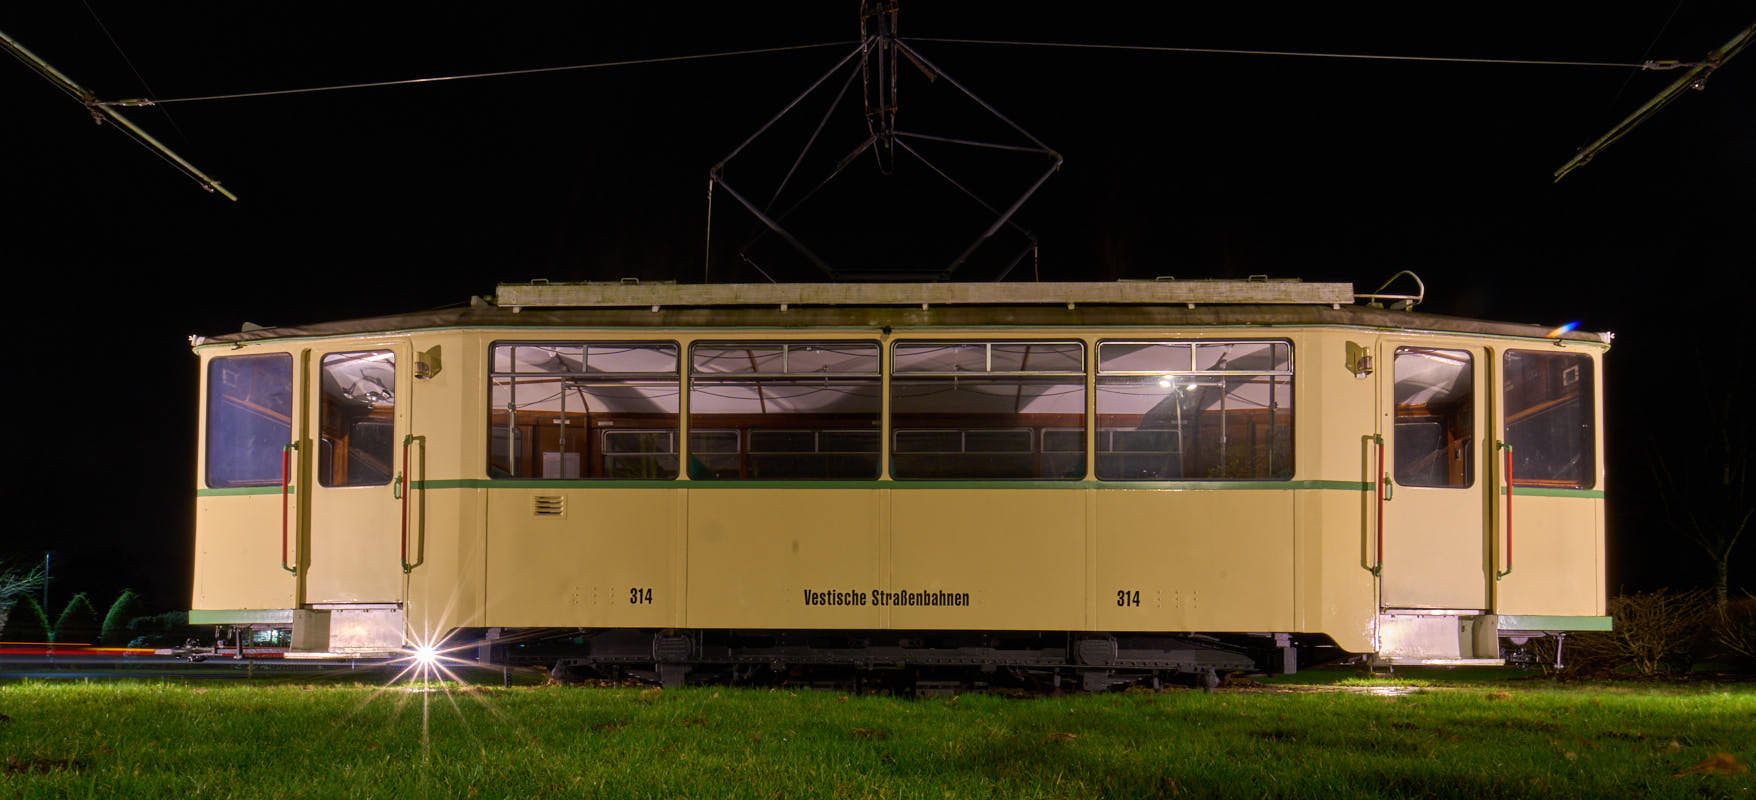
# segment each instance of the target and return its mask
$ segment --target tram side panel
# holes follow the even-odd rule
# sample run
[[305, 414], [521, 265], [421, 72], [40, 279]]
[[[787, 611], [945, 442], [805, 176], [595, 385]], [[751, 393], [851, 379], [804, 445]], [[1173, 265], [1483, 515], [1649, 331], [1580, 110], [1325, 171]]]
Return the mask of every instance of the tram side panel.
[[[192, 610], [279, 609], [295, 608], [295, 576], [281, 569], [280, 496], [276, 495], [202, 496], [196, 500], [196, 553]], [[289, 564], [295, 553], [288, 552]]]
[[1297, 390], [1300, 417], [1296, 437], [1300, 490], [1294, 492], [1295, 620], [1293, 631], [1328, 634], [1344, 651], [1368, 652], [1374, 649], [1373, 639], [1378, 609], [1375, 578], [1371, 572], [1375, 494], [1372, 489], [1377, 454], [1373, 439], [1376, 383], [1369, 362], [1361, 360], [1375, 349], [1375, 338], [1357, 329], [1311, 331], [1296, 339], [1300, 357]]
[[890, 607], [891, 627], [905, 629], [1068, 630], [1091, 629], [1087, 617], [1087, 493], [1076, 489], [968, 489], [904, 488], [890, 491], [892, 507], [891, 580], [880, 587], [892, 593], [911, 593]]
[[[1518, 495], [1514, 497], [1513, 570], [1498, 582], [1497, 612], [1505, 615], [1598, 616], [1606, 614], [1602, 540], [1602, 500]], [[1503, 554], [1499, 570], [1505, 570]]]
[[[1512, 568], [1497, 583], [1496, 612], [1514, 615], [1597, 616], [1606, 615], [1604, 460], [1602, 350], [1571, 346], [1539, 352], [1514, 348], [1517, 352], [1555, 361], [1560, 378], [1584, 376], [1591, 389], [1594, 461], [1583, 474], [1566, 471], [1573, 477], [1585, 477], [1571, 484], [1553, 479], [1556, 474], [1531, 471], [1515, 472], [1510, 531], [1506, 527], [1504, 507], [1500, 512], [1501, 527], [1497, 532], [1497, 572], [1505, 572], [1509, 555]], [[1518, 403], [1540, 414], [1553, 400], [1546, 403]], [[1505, 413], [1523, 416], [1509, 401]], [[1502, 351], [1496, 363], [1507, 365], [1506, 354]], [[1569, 365], [1561, 355], [1575, 357], [1576, 363]], [[1522, 372], [1527, 381], [1538, 380], [1534, 374]], [[1550, 464], [1563, 461], [1551, 455]], [[1506, 496], [1497, 499], [1504, 506]]]
[[875, 629], [887, 626], [887, 618], [872, 592], [883, 585], [888, 559], [881, 545], [882, 492], [868, 489], [775, 489], [709, 488], [687, 490], [687, 610], [684, 625], [694, 628]]
[[1295, 530], [1295, 623], [1292, 632], [1327, 634], [1340, 649], [1357, 654], [1375, 650], [1375, 638], [1378, 609], [1375, 579], [1371, 572], [1370, 507], [1375, 495], [1355, 489], [1297, 491], [1294, 498]]
[[[297, 580], [284, 566], [298, 563], [296, 528], [299, 510], [296, 495], [282, 499], [280, 481], [281, 446], [290, 439], [294, 408], [294, 356], [283, 349], [251, 349], [246, 353], [227, 352], [228, 360], [220, 361], [210, 351], [199, 360], [201, 397], [197, 429], [197, 456], [194, 578], [191, 609], [202, 610], [289, 609], [296, 605]], [[285, 505], [286, 544], [283, 562], [283, 501]]]
[[674, 625], [678, 596], [672, 570], [675, 533], [680, 525], [679, 489], [612, 489], [516, 488], [510, 486], [486, 492], [486, 625], [513, 627], [666, 627]]
[[484, 355], [480, 337], [466, 333], [419, 334], [410, 338], [417, 379], [413, 382], [409, 450], [408, 556], [407, 619], [410, 634], [425, 642], [455, 627], [484, 627], [484, 586], [486, 559], [486, 492], [467, 479], [480, 474], [483, 461], [478, 422], [486, 413], [478, 376]]
[[1281, 632], [1294, 630], [1293, 492], [1267, 485], [1261, 490], [1097, 490], [1098, 513], [1097, 628], [1116, 631]]

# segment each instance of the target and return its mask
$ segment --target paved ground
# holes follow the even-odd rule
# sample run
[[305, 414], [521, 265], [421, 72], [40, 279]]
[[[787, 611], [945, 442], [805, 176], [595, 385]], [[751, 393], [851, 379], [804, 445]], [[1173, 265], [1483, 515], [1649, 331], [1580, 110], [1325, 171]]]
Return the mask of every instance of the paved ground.
[[372, 680], [388, 668], [381, 660], [324, 662], [290, 661], [279, 658], [256, 658], [236, 659], [226, 656], [193, 663], [176, 657], [138, 654], [107, 654], [73, 653], [69, 654], [0, 654], [0, 681], [27, 679], [64, 680], [151, 679], [164, 678], [187, 679], [240, 680], [298, 675], [321, 676], [342, 676], [353, 672], [363, 680]]

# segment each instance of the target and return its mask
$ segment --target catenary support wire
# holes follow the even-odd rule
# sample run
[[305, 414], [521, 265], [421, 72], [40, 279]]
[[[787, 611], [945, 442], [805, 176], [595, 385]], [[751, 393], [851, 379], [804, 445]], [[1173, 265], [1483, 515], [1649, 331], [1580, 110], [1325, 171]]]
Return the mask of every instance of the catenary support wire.
[[1736, 33], [1733, 38], [1691, 68], [1600, 137], [1584, 147], [1552, 174], [1557, 183], [1572, 171], [1582, 166], [1690, 89], [1704, 89], [1706, 80], [1711, 73], [1735, 56], [1756, 34], [1756, 23]]
[[517, 76], [625, 66], [696, 61], [725, 57], [773, 53], [850, 45], [854, 42], [840, 41], [709, 53], [587, 63], [561, 66], [509, 70], [407, 79], [354, 83], [301, 88], [242, 92], [173, 98], [98, 101], [98, 106], [149, 107], [169, 104], [303, 94], [443, 82], [484, 78]]
[[0, 30], [0, 48], [5, 50], [86, 107], [98, 124], [110, 120], [116, 129], [156, 154], [200, 184], [208, 191], [216, 192], [234, 202], [239, 198], [214, 179], [177, 154], [115, 109], [98, 102], [93, 94], [34, 54]]

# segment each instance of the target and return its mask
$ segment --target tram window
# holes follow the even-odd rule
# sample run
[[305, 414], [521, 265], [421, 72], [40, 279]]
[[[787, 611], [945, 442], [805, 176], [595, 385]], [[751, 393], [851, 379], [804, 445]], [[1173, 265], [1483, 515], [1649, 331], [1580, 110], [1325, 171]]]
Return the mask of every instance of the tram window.
[[1462, 488], [1474, 485], [1474, 409], [1473, 358], [1470, 352], [1416, 347], [1398, 347], [1394, 354], [1394, 413], [1393, 454], [1395, 482], [1406, 486]]
[[1195, 369], [1199, 372], [1288, 372], [1291, 368], [1291, 345], [1285, 342], [1199, 342], [1195, 344]]
[[[676, 464], [675, 430], [601, 430], [602, 471], [597, 477], [617, 479], [660, 479], [674, 477]], [[579, 477], [575, 475], [545, 474], [545, 477]]]
[[1193, 368], [1193, 342], [1104, 342], [1099, 345], [1099, 368], [1102, 373], [1130, 372], [1186, 372]]
[[899, 429], [894, 431], [894, 452], [911, 454], [932, 453], [961, 453], [963, 448], [963, 432], [959, 430], [905, 430]]
[[826, 430], [818, 433], [819, 451], [837, 453], [876, 453], [879, 448], [879, 430]]
[[1505, 352], [1504, 408], [1507, 443], [1513, 447], [1513, 483], [1518, 486], [1586, 489], [1595, 486], [1595, 428], [1593, 364], [1589, 356], [1579, 354], [1513, 350]]
[[205, 456], [207, 485], [212, 488], [227, 488], [277, 485], [281, 482], [282, 450], [291, 440], [292, 360], [289, 354], [215, 357], [208, 367]]
[[[879, 476], [878, 432], [881, 406], [880, 352], [877, 343], [856, 341], [766, 342], [697, 342], [691, 349], [689, 475], [696, 480], [873, 479]], [[716, 430], [713, 440], [700, 442], [711, 449], [698, 448], [694, 431]]]
[[[1080, 479], [1084, 477], [1085, 385], [1084, 344], [1077, 342], [948, 341], [944, 342], [899, 342], [894, 346], [892, 384], [893, 476], [902, 479]], [[1048, 451], [1047, 444], [1063, 447], [1070, 441], [1078, 441], [1075, 451]]]
[[816, 442], [817, 432], [813, 430], [750, 430], [749, 435], [749, 452], [775, 454], [816, 452]]
[[394, 353], [386, 350], [326, 354], [320, 361], [319, 449], [317, 474], [320, 485], [332, 487], [385, 485], [391, 481], [395, 462], [394, 419], [396, 372]]
[[676, 438], [679, 421], [679, 347], [671, 342], [497, 342], [492, 345], [488, 429], [489, 476], [496, 478], [658, 480], [676, 479], [678, 468]]
[[1293, 372], [1291, 343], [1284, 341], [1100, 342], [1096, 403], [1099, 427], [1096, 438], [1096, 474], [1103, 480], [1286, 480], [1293, 476]]
[[688, 438], [688, 448], [691, 468], [689, 474], [692, 479], [709, 479], [722, 475], [736, 475], [743, 464], [738, 430], [713, 430], [691, 429]]
[[1085, 450], [1084, 431], [1079, 429], [1043, 429], [1041, 437], [1041, 451], [1045, 469], [1054, 474], [1068, 474], [1076, 471], [1082, 473], [1085, 460]]

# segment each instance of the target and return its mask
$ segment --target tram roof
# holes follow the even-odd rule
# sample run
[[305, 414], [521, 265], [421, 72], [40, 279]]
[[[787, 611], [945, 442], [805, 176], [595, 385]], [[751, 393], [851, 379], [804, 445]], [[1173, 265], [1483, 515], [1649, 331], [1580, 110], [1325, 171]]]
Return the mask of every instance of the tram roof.
[[[618, 282], [500, 284], [493, 299], [474, 298], [468, 307], [289, 326], [264, 327], [249, 325], [239, 333], [190, 337], [194, 346], [316, 336], [335, 336], [460, 327], [647, 328], [736, 327], [798, 328], [899, 327], [1281, 327], [1326, 325], [1538, 338], [1548, 337], [1551, 329], [1537, 325], [1488, 321], [1355, 304], [1353, 284], [1254, 279], [1025, 283], [705, 284]], [[1613, 335], [1572, 330], [1559, 338], [1607, 344]]]

